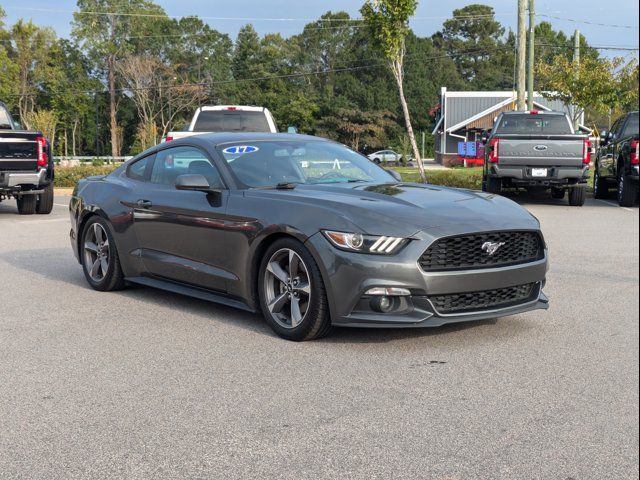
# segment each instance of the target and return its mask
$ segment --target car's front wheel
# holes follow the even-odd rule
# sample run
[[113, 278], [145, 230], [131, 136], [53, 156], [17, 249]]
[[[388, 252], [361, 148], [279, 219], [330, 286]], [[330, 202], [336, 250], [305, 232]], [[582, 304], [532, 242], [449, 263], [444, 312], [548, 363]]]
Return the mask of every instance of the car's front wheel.
[[125, 284], [118, 254], [109, 223], [101, 217], [95, 216], [88, 220], [83, 230], [80, 248], [83, 270], [86, 278], [91, 287], [99, 291], [113, 291], [123, 289]]
[[327, 297], [323, 281], [318, 267], [313, 257], [303, 244], [294, 239], [277, 240], [267, 249], [260, 265], [258, 285], [261, 309], [268, 324], [280, 336], [289, 340], [299, 341], [316, 339], [326, 335], [331, 330], [331, 325]]

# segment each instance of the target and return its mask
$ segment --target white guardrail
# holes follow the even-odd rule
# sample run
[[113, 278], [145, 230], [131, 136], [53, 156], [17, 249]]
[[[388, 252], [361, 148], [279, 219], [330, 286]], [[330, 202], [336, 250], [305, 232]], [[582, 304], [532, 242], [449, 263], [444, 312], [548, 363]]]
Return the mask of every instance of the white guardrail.
[[70, 167], [84, 165], [90, 165], [96, 162], [101, 162], [105, 164], [111, 164], [122, 163], [134, 157], [131, 156], [120, 156], [116, 157], [106, 156], [54, 156], [53, 158], [55, 165], [62, 167]]

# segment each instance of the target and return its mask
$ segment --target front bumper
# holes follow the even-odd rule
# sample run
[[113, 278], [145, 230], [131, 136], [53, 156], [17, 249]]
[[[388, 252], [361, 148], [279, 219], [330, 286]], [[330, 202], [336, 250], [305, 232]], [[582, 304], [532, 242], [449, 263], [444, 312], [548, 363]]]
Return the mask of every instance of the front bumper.
[[[353, 327], [436, 327], [451, 323], [480, 320], [517, 314], [533, 310], [548, 308], [548, 300], [542, 291], [548, 268], [548, 258], [546, 250], [543, 259], [530, 263], [505, 267], [441, 272], [425, 272], [418, 266], [418, 260], [422, 254], [436, 238], [422, 231], [399, 253], [391, 256], [371, 255], [345, 252], [336, 249], [321, 235], [314, 235], [306, 243], [319, 259], [329, 301], [333, 325]], [[471, 310], [449, 314], [439, 312], [433, 305], [431, 299], [440, 296], [501, 289], [535, 283], [533, 294], [519, 303], [494, 308], [490, 307], [476, 311]], [[365, 292], [374, 287], [397, 287], [409, 290], [412, 294], [404, 299], [406, 308], [390, 313], [378, 313], [366, 307], [369, 298]]]
[[589, 166], [585, 165], [580, 167], [539, 167], [542, 168], [547, 168], [549, 174], [545, 177], [534, 177], [531, 170], [538, 167], [526, 166], [514, 166], [494, 164], [490, 166], [489, 175], [496, 178], [501, 178], [510, 179], [512, 183], [517, 185], [538, 186], [558, 185], [576, 183], [586, 183], [589, 176]]

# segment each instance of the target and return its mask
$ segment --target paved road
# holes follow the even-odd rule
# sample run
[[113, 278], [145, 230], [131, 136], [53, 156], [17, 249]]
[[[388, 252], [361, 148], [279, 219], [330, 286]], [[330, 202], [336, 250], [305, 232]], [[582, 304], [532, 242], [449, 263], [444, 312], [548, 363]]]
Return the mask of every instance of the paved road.
[[311, 479], [337, 478], [477, 479], [638, 479], [638, 224], [638, 209], [623, 209], [593, 199], [582, 209], [525, 200], [525, 205], [541, 219], [553, 260], [547, 288], [552, 309], [482, 323], [430, 330], [394, 331], [341, 330], [323, 341], [299, 344], [277, 339], [257, 316], [142, 287], [108, 295], [89, 290], [68, 246], [66, 200], [58, 197], [54, 214], [48, 217], [18, 217], [12, 204], [0, 204], [0, 479], [276, 478]]

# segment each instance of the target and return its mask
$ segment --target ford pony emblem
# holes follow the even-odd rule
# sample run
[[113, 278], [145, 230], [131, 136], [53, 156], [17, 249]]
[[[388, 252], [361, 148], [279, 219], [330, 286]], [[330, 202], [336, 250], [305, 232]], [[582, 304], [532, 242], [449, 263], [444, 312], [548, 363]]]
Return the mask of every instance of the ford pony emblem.
[[486, 242], [482, 245], [481, 249], [486, 252], [489, 256], [493, 256], [500, 248], [501, 247], [505, 245], [505, 242]]

